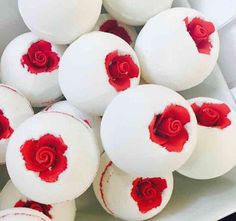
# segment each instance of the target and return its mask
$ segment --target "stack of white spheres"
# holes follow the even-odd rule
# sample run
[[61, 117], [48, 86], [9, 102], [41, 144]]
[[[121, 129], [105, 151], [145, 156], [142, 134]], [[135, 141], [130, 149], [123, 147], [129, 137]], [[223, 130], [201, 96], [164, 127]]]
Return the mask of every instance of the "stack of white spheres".
[[38, 1], [36, 0], [18, 0], [18, 4], [21, 15], [25, 23], [29, 29], [40, 37], [48, 41], [52, 42], [56, 44], [67, 44], [71, 43], [84, 33], [91, 31], [93, 27], [96, 23], [100, 14], [102, 5], [102, 0], [49, 0], [51, 1], [43, 0]]

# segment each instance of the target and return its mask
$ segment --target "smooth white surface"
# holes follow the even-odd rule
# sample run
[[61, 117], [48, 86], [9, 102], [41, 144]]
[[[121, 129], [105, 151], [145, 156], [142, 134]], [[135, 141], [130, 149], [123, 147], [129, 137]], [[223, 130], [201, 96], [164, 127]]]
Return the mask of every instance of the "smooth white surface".
[[[31, 32], [28, 32], [19, 36], [10, 42], [5, 49], [2, 55], [1, 60], [1, 70], [0, 79], [2, 83], [7, 84], [14, 87], [27, 97], [27, 99], [31, 102], [32, 106], [37, 107], [46, 106], [52, 103], [61, 98], [62, 94], [59, 86], [58, 77], [58, 69], [51, 72], [47, 72], [35, 74], [29, 72], [27, 65], [23, 66], [21, 63], [22, 56], [26, 54], [31, 45], [41, 39], [35, 35]], [[65, 51], [66, 47], [52, 44], [52, 51], [56, 53], [60, 59]]]
[[164, 10], [170, 8], [173, 1], [174, 0], [118, 0], [120, 1], [114, 0], [103, 0], [103, 4], [106, 10], [114, 17], [118, 20], [122, 21], [124, 23], [137, 26], [138, 25], [142, 25], [150, 18]]
[[37, 211], [31, 209], [21, 208], [14, 208], [12, 209], [8, 209], [0, 211], [0, 220], [3, 221], [40, 221], [49, 221], [52, 220], [43, 214]]
[[[231, 121], [230, 125], [223, 129], [202, 126], [198, 124], [198, 137], [196, 146], [192, 154], [189, 159], [178, 171], [181, 174], [194, 179], [210, 179], [218, 177], [223, 175], [232, 169], [236, 164], [236, 148], [235, 150], [236, 142], [235, 136], [236, 126], [236, 112], [230, 107], [231, 112], [226, 117]], [[215, 99], [203, 97], [195, 98], [189, 100], [191, 105], [195, 103], [200, 107], [205, 103], [208, 104], [223, 104], [224, 102]]]
[[[19, 191], [29, 198], [35, 201], [46, 204], [63, 202], [67, 200], [72, 200], [76, 198], [89, 188], [96, 174], [98, 167], [100, 157], [96, 141], [93, 133], [90, 127], [84, 122], [66, 114], [51, 112], [44, 112], [36, 115], [22, 123], [14, 133], [8, 145], [6, 160], [7, 167], [12, 181]], [[59, 176], [57, 181], [52, 183], [46, 182], [39, 178], [37, 173], [27, 169], [22, 155], [20, 149], [25, 142], [25, 141], [33, 139], [37, 140], [45, 134], [50, 134], [61, 137], [67, 147], [67, 149], [64, 155], [67, 159], [67, 167]]]
[[[115, 97], [107, 108], [104, 114], [101, 125], [101, 137], [104, 149], [109, 157], [115, 165], [126, 172], [136, 176], [163, 176], [179, 168], [187, 161], [194, 149], [197, 137], [197, 124], [195, 116], [191, 107], [187, 101], [181, 96], [175, 92], [165, 87], [154, 85], [143, 85], [130, 89]], [[150, 125], [155, 115], [161, 114], [171, 104], [183, 106], [188, 112], [191, 120], [185, 126], [189, 136], [183, 147], [182, 151], [178, 152], [170, 152], [164, 147], [154, 142], [150, 138], [149, 125]]]
[[[68, 47], [61, 60], [59, 71], [59, 84], [64, 95], [69, 102], [83, 111], [98, 116], [102, 116], [107, 106], [115, 96], [119, 93], [110, 83], [105, 64], [105, 60], [107, 55], [117, 50], [119, 55], [130, 55], [134, 63], [139, 67], [139, 62], [135, 52], [130, 45], [120, 38], [112, 34], [97, 31], [86, 34], [81, 37]], [[130, 87], [138, 86], [140, 78], [140, 71], [139, 73], [139, 77], [130, 79]]]
[[[161, 205], [156, 208], [154, 208], [145, 213], [140, 212], [136, 200], [135, 202], [131, 195], [131, 191], [133, 187], [132, 183], [139, 177], [132, 176], [122, 171], [113, 164], [113, 162], [111, 166], [107, 167], [111, 161], [105, 153], [101, 157], [99, 169], [96, 177], [93, 183], [93, 187], [96, 196], [100, 203], [104, 209], [113, 213], [113, 216], [123, 218], [121, 219], [134, 221], [141, 220], [145, 220], [150, 218], [161, 212], [170, 200], [173, 189], [173, 177], [171, 173], [161, 178], [166, 180], [167, 186], [161, 195], [162, 199]], [[103, 193], [103, 199], [101, 193], [101, 189]], [[102, 184], [102, 190], [100, 185], [100, 184]], [[102, 183], [100, 182], [102, 178]], [[106, 204], [105, 206], [104, 201]]]
[[[30, 199], [21, 194], [16, 188], [10, 180], [9, 180], [7, 184], [4, 187], [0, 195], [0, 209], [2, 210], [10, 208], [13, 208], [18, 201], [22, 201], [25, 202], [30, 201]], [[55, 221], [74, 221], [76, 212], [76, 207], [75, 202], [73, 199], [72, 201], [68, 201], [61, 203], [56, 204], [52, 204], [49, 213], [53, 219], [50, 220]]]
[[102, 0], [40, 0], [18, 0], [19, 10], [24, 21], [30, 30], [42, 38], [49, 41], [53, 42], [57, 44], [68, 44], [72, 42], [81, 35], [91, 30], [96, 23], [101, 11]]
[[210, 54], [199, 53], [199, 52], [193, 39], [187, 30], [184, 20], [187, 16], [190, 22], [193, 18], [198, 17], [204, 20], [209, 21], [208, 19], [196, 10], [184, 8], [175, 8], [164, 11], [149, 20], [138, 35], [135, 45], [135, 50], [139, 59], [142, 71], [142, 76], [146, 82], [158, 84], [165, 86], [177, 91], [182, 91], [193, 87], [199, 84], [208, 77], [216, 64], [219, 52], [219, 39], [217, 31], [210, 35], [209, 37], [213, 47], [211, 49]]

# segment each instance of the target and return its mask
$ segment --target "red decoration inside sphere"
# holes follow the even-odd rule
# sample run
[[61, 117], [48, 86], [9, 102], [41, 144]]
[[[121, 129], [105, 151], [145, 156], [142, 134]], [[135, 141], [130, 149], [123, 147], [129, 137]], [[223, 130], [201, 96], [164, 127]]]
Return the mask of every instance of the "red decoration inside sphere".
[[12, 134], [15, 131], [11, 128], [10, 123], [7, 117], [5, 117], [3, 112], [4, 111], [0, 110], [0, 140], [4, 139], [8, 139]]

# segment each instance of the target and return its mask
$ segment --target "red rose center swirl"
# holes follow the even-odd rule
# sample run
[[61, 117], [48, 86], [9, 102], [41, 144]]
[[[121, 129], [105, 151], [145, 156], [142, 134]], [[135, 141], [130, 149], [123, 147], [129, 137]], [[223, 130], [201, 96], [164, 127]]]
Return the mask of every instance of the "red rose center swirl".
[[47, 61], [48, 60], [46, 55], [41, 51], [36, 51], [34, 57], [33, 63], [38, 66], [41, 67], [45, 65], [46, 65]]
[[183, 127], [181, 122], [179, 120], [175, 120], [172, 118], [166, 118], [168, 119], [164, 119], [159, 128], [154, 128], [155, 132], [158, 136], [158, 134], [165, 136], [168, 135], [166, 136], [171, 136], [173, 137], [179, 134], [181, 131]]
[[36, 160], [39, 164], [43, 164], [45, 167], [50, 168], [54, 163], [56, 159], [56, 154], [55, 149], [54, 151], [51, 147], [43, 146], [41, 147], [40, 147], [36, 153]]
[[145, 185], [141, 185], [140, 190], [140, 192], [145, 199], [151, 199], [155, 197], [156, 197], [157, 193], [157, 189], [156, 191], [152, 186], [153, 185], [149, 183]]

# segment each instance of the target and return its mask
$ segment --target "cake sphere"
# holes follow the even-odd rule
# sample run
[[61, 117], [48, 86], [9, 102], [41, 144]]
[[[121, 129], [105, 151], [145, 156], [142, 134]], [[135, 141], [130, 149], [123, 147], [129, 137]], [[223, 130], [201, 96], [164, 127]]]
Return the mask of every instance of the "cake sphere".
[[144, 25], [147, 21], [149, 19], [162, 11], [171, 7], [173, 0], [136, 0], [135, 2], [132, 0], [103, 0], [103, 4], [105, 8], [109, 13], [110, 14], [118, 20], [123, 22], [123, 23], [135, 26]]
[[187, 101], [181, 96], [175, 92], [165, 87], [154, 85], [142, 85], [135, 88], [127, 90], [116, 97], [107, 108], [104, 114], [101, 125], [101, 137], [104, 148], [109, 157], [116, 166], [128, 173], [137, 176], [153, 177], [158, 176], [163, 176], [181, 167], [187, 161], [194, 149], [196, 143], [197, 131], [197, 125], [195, 116], [191, 107]]
[[39, 38], [32, 33], [26, 33], [19, 36], [12, 41], [10, 43], [6, 48], [3, 53], [1, 60], [1, 70], [0, 79], [2, 83], [7, 84], [14, 87], [26, 96], [33, 106], [36, 107], [46, 106], [51, 103], [52, 103], [61, 98], [62, 94], [59, 86], [58, 79], [58, 69], [61, 57], [66, 47], [62, 46], [55, 45], [48, 42]]
[[102, 116], [106, 107], [118, 93], [139, 84], [140, 76], [140, 72], [139, 63], [136, 54], [129, 44], [120, 38], [112, 34], [103, 32], [91, 32], [93, 33], [85, 34], [76, 41], [67, 49], [62, 58], [59, 70], [59, 81], [63, 94], [69, 102], [83, 111], [93, 115]]
[[141, 64], [142, 70], [142, 77], [149, 83], [159, 84], [170, 88], [177, 91], [186, 90], [199, 84], [209, 76], [216, 64], [219, 52], [219, 39], [218, 34], [213, 23], [207, 20], [202, 14], [195, 10], [187, 8], [174, 8], [165, 11], [157, 15], [148, 21], [140, 33], [136, 41], [135, 49]]
[[75, 199], [88, 189], [93, 181], [97, 171], [100, 157], [96, 141], [93, 133], [90, 127], [84, 122], [64, 113], [48, 112], [44, 112], [36, 115], [22, 123], [14, 133], [8, 145], [6, 161], [8, 172], [13, 183], [22, 194], [35, 201], [44, 204], [50, 204], [62, 202]]
[[236, 164], [236, 141], [235, 137], [236, 125], [236, 112], [232, 108], [222, 101], [210, 98], [204, 97], [200, 97], [189, 100], [195, 113], [198, 123], [198, 136], [197, 143], [195, 149], [189, 160], [177, 171], [185, 176], [196, 179], [209, 179], [218, 177], [223, 175], [232, 169]]
[[14, 89], [6, 85], [0, 84], [0, 164], [6, 163], [5, 162], [5, 158], [8, 141], [13, 133], [19, 125], [27, 119], [34, 115], [33, 109], [32, 108], [28, 100]]
[[53, 221], [74, 221], [76, 212], [76, 207], [75, 202], [74, 200], [56, 204], [43, 204], [33, 201], [30, 199], [21, 194], [16, 188], [11, 181], [8, 181], [8, 182], [3, 189], [0, 195], [0, 209], [2, 210], [10, 208], [16, 208], [20, 207], [33, 209], [37, 210], [42, 213], [48, 217]]
[[105, 14], [101, 14], [94, 28], [94, 31], [100, 31], [110, 33], [116, 35], [124, 40], [130, 45], [133, 47], [136, 39], [137, 37], [137, 33], [134, 27], [122, 23], [114, 18], [108, 14], [104, 13]]
[[48, 41], [52, 42], [56, 44], [68, 44], [74, 41], [81, 35], [85, 33], [90, 31], [96, 23], [101, 11], [102, 4], [102, 0], [40, 0], [41, 1], [33, 0], [18, 0], [18, 4], [20, 13], [25, 23], [30, 30], [42, 38]]
[[3, 221], [51, 221], [51, 219], [42, 213], [38, 211], [32, 209], [24, 208], [14, 208], [12, 209], [8, 209], [0, 211], [0, 220]]
[[104, 152], [103, 151], [103, 149], [100, 136], [100, 132], [101, 118], [97, 116], [92, 116], [83, 112], [82, 113], [79, 109], [72, 105], [67, 101], [62, 101], [55, 103], [44, 110], [46, 111], [53, 111], [60, 112], [64, 113], [69, 114], [74, 117], [82, 120], [90, 126], [94, 132], [94, 133], [96, 136], [99, 148], [100, 153]]
[[96, 196], [99, 202], [106, 211], [112, 215], [118, 218], [125, 220], [145, 220], [150, 218], [156, 215], [161, 212], [170, 200], [173, 188], [173, 177], [171, 173], [167, 174], [163, 177], [136, 177], [128, 174], [122, 171], [112, 163], [105, 153], [101, 158], [99, 170], [95, 179], [93, 183], [93, 188]]

